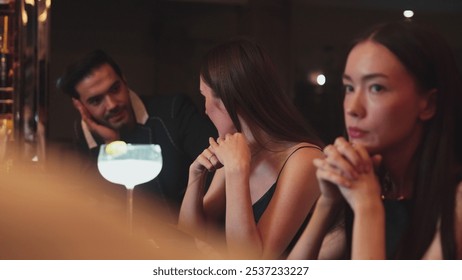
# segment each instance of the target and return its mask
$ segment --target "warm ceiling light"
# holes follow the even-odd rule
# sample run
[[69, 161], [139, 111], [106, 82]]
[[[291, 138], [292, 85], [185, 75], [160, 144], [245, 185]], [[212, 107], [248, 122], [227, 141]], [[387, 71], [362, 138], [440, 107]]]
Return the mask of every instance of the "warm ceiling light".
[[321, 86], [325, 84], [326, 83], [326, 79], [325, 75], [321, 74], [319, 74], [316, 79], [317, 84]]
[[412, 18], [414, 16], [414, 12], [411, 10], [405, 10], [403, 13], [404, 17], [408, 18]]
[[316, 86], [323, 86], [326, 82], [326, 76], [320, 71], [312, 71], [308, 73], [308, 81], [312, 84]]

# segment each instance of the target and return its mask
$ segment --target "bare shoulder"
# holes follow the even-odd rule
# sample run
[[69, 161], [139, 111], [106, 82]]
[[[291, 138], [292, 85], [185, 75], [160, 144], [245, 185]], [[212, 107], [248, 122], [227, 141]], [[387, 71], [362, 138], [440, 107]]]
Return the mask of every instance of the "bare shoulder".
[[461, 237], [462, 235], [462, 181], [460, 182], [459, 183], [456, 192], [456, 212], [457, 222], [459, 226], [459, 230], [461, 230], [460, 235]]
[[[459, 182], [456, 191], [455, 204], [455, 223], [454, 227], [456, 239], [457, 247], [462, 248], [462, 186], [462, 182]], [[443, 257], [442, 249], [441, 244], [441, 235], [440, 230], [438, 225], [438, 229], [436, 232], [433, 240], [431, 244], [423, 258], [426, 259], [442, 259]], [[458, 260], [462, 258], [462, 249], [460, 249], [456, 252]]]
[[459, 183], [456, 192], [456, 212], [457, 224], [458, 224], [461, 235], [462, 235], [462, 181], [460, 182]]
[[459, 184], [457, 188], [456, 195], [457, 199], [456, 197], [456, 201], [459, 203], [462, 203], [462, 181], [460, 182], [459, 183]]
[[[323, 158], [324, 155], [320, 147], [310, 143], [302, 142], [294, 145], [288, 149], [286, 154], [285, 165], [281, 173], [281, 175], [285, 173], [293, 174], [296, 173], [305, 172], [308, 170], [314, 170], [315, 168], [313, 162], [314, 159], [319, 158]], [[290, 175], [291, 177], [294, 175]]]
[[322, 148], [316, 145], [310, 143], [304, 142], [296, 144], [289, 149], [289, 154], [293, 157], [304, 158], [302, 157], [319, 158], [324, 157], [324, 155], [322, 151]]
[[317, 158], [323, 158], [324, 154], [319, 147], [309, 143], [297, 143], [297, 144], [288, 149], [284, 165], [281, 171], [278, 182], [279, 184], [286, 183], [292, 185], [298, 185], [303, 188], [305, 188], [307, 184], [313, 186], [318, 184], [315, 176], [316, 168], [313, 163], [313, 160]]
[[456, 238], [457, 248], [459, 248], [457, 253], [457, 257], [458, 259], [462, 259], [462, 181], [460, 181], [456, 191], [456, 201], [455, 212], [456, 210], [455, 217], [455, 224]]

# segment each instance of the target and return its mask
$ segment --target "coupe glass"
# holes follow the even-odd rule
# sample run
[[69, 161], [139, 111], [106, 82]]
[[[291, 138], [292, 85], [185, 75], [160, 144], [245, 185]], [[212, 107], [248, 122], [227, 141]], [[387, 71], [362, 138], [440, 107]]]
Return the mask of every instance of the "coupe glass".
[[113, 183], [124, 185], [127, 191], [127, 217], [130, 233], [132, 232], [133, 225], [133, 190], [135, 186], [152, 180], [157, 177], [162, 168], [162, 157], [160, 145], [150, 144], [127, 144], [121, 141], [117, 141], [112, 143], [101, 145], [98, 160], [98, 169], [101, 175], [107, 180]]

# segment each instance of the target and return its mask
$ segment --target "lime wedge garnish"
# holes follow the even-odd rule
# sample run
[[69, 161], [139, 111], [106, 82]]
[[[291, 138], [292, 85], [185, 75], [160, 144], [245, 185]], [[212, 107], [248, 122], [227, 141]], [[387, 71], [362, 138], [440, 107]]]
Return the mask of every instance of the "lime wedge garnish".
[[114, 141], [106, 145], [105, 150], [105, 152], [109, 155], [115, 156], [120, 155], [126, 153], [128, 148], [126, 143], [124, 141], [116, 140], [118, 141]]

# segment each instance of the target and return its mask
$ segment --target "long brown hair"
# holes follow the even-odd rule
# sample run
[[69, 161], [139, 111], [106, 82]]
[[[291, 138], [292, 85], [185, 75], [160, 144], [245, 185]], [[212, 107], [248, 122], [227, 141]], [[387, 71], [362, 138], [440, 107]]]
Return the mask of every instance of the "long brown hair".
[[242, 132], [242, 126], [238, 118], [238, 114], [244, 119], [254, 134], [256, 141], [265, 148], [265, 144], [259, 131], [263, 131], [278, 141], [294, 141], [299, 142], [306, 141], [321, 146], [321, 141], [309, 124], [305, 121], [292, 102], [282, 89], [274, 66], [268, 54], [254, 41], [247, 38], [242, 38], [229, 41], [212, 49], [205, 55], [200, 72], [202, 79], [213, 91], [216, 96], [221, 99], [237, 130]]
[[448, 260], [456, 257], [456, 248], [454, 230], [455, 194], [459, 176], [453, 172], [460, 163], [460, 150], [456, 150], [456, 135], [460, 135], [457, 131], [456, 119], [460, 121], [460, 96], [462, 92], [461, 77], [451, 50], [444, 39], [437, 33], [431, 29], [410, 21], [399, 21], [380, 25], [372, 28], [357, 40], [355, 45], [360, 42], [371, 40], [384, 46], [393, 53], [413, 76], [418, 85], [425, 90], [436, 89], [436, 112], [433, 118], [425, 123], [423, 137], [413, 160], [417, 168], [414, 178], [414, 198], [411, 214], [411, 222], [407, 233], [402, 241], [396, 257], [400, 259], [421, 259], [432, 241], [439, 223], [441, 227], [443, 255]]

